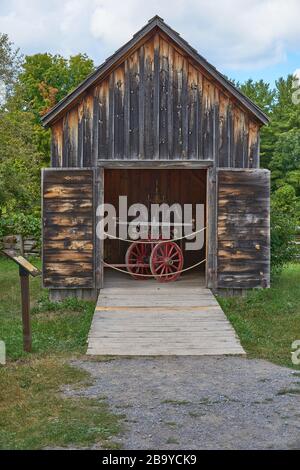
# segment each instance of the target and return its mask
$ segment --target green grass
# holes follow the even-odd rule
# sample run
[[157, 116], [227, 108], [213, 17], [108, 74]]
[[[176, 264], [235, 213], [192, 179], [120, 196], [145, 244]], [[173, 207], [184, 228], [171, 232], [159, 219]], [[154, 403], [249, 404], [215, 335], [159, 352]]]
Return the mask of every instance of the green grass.
[[33, 359], [21, 364], [13, 363], [7, 368], [0, 368], [0, 449], [38, 449], [46, 447], [87, 446], [97, 441], [107, 445], [108, 439], [120, 431], [118, 416], [113, 415], [108, 411], [106, 402], [100, 399], [82, 398], [62, 398], [59, 388], [67, 384], [77, 386], [89, 379], [89, 375], [81, 370], [72, 367], [56, 357]]
[[[40, 354], [45, 353], [79, 352], [84, 353], [86, 345], [86, 339], [94, 309], [94, 302], [79, 301], [75, 299], [69, 299], [60, 303], [53, 303], [48, 300], [48, 294], [46, 290], [41, 288], [41, 277], [30, 278], [30, 290], [32, 307], [31, 312], [32, 335], [33, 341], [32, 352]], [[6, 342], [7, 355], [9, 359], [15, 359], [26, 356], [22, 348], [22, 328], [20, 294], [18, 268], [11, 260], [0, 258], [0, 338]], [[40, 265], [39, 260], [33, 260], [36, 265]]]
[[[41, 278], [30, 278], [32, 334], [33, 338], [33, 350], [31, 354], [23, 352], [19, 278], [17, 266], [10, 260], [0, 257], [0, 340], [5, 340], [7, 352], [7, 364], [0, 367], [0, 449], [37, 449], [46, 447], [87, 446], [99, 442], [110, 448], [114, 446], [113, 442], [107, 443], [107, 439], [118, 433], [120, 429], [119, 421], [121, 417], [110, 413], [104, 399], [72, 398], [62, 396], [61, 389], [70, 383], [75, 389], [91, 382], [89, 374], [69, 364], [70, 360], [76, 358], [85, 353], [87, 336], [94, 309], [94, 303], [71, 299], [58, 304], [49, 301], [47, 291], [41, 288]], [[32, 260], [35, 265], [40, 266], [40, 260]]]
[[[20, 293], [18, 269], [12, 261], [0, 257], [0, 339], [6, 342], [8, 361], [6, 366], [0, 366], [0, 449], [34, 449], [61, 446], [88, 446], [98, 441], [110, 449], [114, 445], [110, 438], [120, 431], [120, 416], [112, 415], [107, 407], [105, 398], [92, 399], [86, 398], [66, 398], [61, 393], [61, 389], [69, 383], [73, 388], [84, 386], [91, 380], [88, 374], [70, 365], [69, 361], [85, 353], [87, 336], [95, 304], [71, 299], [59, 304], [49, 303], [47, 291], [41, 289], [41, 281], [39, 277], [30, 279], [33, 350], [32, 354], [24, 353], [22, 347], [22, 326], [20, 308]], [[250, 357], [263, 358], [279, 364], [300, 369], [291, 363], [291, 345], [293, 341], [300, 338], [300, 265], [291, 265], [285, 269], [282, 275], [274, 281], [271, 289], [250, 292], [246, 297], [219, 298], [220, 303], [236, 330], [246, 351]], [[177, 405], [188, 405], [186, 400], [166, 400], [162, 402]], [[297, 389], [282, 390], [282, 394], [299, 393]], [[34, 263], [39, 266], [40, 262], [36, 259]]]
[[234, 327], [241, 340], [243, 346], [250, 357], [257, 358], [262, 358], [281, 365], [300, 369], [300, 366], [294, 365], [291, 360], [291, 346], [293, 341], [300, 339], [300, 264], [295, 264], [287, 267], [279, 277], [274, 280], [270, 289], [258, 290], [249, 292], [245, 297], [218, 298], [219, 301], [224, 311]]

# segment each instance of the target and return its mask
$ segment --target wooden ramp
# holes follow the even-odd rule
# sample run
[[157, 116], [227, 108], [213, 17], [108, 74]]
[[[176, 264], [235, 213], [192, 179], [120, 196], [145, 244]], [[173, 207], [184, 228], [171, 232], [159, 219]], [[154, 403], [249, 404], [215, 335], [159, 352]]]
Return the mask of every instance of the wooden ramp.
[[105, 284], [100, 293], [91, 327], [89, 334], [87, 354], [94, 355], [206, 355], [245, 354], [237, 336], [233, 328], [210, 290], [204, 287], [204, 278], [199, 274], [191, 274], [183, 276], [177, 281], [173, 283], [159, 283], [153, 280], [141, 281], [134, 280], [125, 274], [107, 272], [105, 276]]

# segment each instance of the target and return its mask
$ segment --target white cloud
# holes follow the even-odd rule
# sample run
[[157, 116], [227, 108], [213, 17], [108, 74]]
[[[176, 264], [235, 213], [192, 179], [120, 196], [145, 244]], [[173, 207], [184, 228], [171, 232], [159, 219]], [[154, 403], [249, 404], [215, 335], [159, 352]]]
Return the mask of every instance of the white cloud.
[[296, 69], [293, 73], [294, 76], [299, 80], [300, 80], [300, 69]]
[[0, 30], [8, 33], [13, 41], [27, 53], [47, 50], [67, 54], [87, 51], [99, 63], [125, 42], [153, 16], [159, 14], [203, 55], [217, 67], [240, 70], [245, 69], [262, 68], [285, 61], [288, 52], [299, 49], [300, 39], [299, 19], [300, 15], [300, 4], [299, 0], [236, 0], [173, 0], [133, 0], [108, 2], [107, 0], [50, 0], [43, 2], [36, 0], [0, 0]]

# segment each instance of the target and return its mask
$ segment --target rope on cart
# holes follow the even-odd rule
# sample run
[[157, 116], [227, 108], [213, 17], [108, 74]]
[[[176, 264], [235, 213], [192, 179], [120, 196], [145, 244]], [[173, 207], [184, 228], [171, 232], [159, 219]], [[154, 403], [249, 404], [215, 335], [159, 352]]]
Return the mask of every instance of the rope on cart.
[[[126, 270], [123, 270], [112, 265], [108, 263], [106, 263], [102, 258], [101, 261], [104, 265], [105, 266], [120, 272], [128, 274], [131, 276], [133, 275], [133, 274]], [[200, 265], [206, 261], [206, 259], [204, 259], [191, 266], [176, 272], [172, 273], [173, 274], [179, 274], [192, 269]], [[155, 276], [152, 274], [146, 274], [134, 273], [134, 278], [135, 276], [148, 277], [157, 277], [170, 276], [170, 273], [161, 274], [157, 276]]]
[[193, 232], [190, 233], [181, 237], [177, 237], [172, 239], [158, 239], [148, 240], [140, 239], [134, 240], [130, 239], [122, 238], [106, 233], [105, 233], [107, 237], [127, 242], [131, 243], [152, 244], [158, 244], [177, 241], [188, 237], [192, 237], [192, 236], [205, 230], [208, 227], [205, 227], [197, 231]]

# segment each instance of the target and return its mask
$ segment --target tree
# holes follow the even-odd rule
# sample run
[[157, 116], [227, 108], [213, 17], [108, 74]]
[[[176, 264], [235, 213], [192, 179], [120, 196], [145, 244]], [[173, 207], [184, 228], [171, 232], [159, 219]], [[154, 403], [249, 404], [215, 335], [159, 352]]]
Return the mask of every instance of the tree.
[[261, 80], [255, 82], [253, 79], [248, 79], [247, 81], [241, 84], [239, 82], [238, 85], [239, 89], [256, 104], [268, 115], [271, 113], [274, 105], [276, 95], [276, 91], [270, 87], [270, 84]]
[[295, 239], [296, 226], [299, 222], [300, 210], [299, 198], [296, 197], [295, 189], [290, 185], [283, 185], [272, 194], [271, 201], [271, 264], [273, 273], [279, 273], [285, 265], [293, 260], [297, 251], [297, 246], [293, 243]]
[[39, 152], [43, 155], [43, 166], [48, 166], [50, 159], [50, 132], [41, 126], [41, 116], [44, 114], [79, 84], [90, 73], [94, 70], [93, 61], [85, 54], [78, 54], [67, 59], [59, 55], [53, 55], [48, 53], [44, 53], [25, 57], [13, 95], [7, 104], [10, 111], [23, 110], [29, 113], [32, 117], [32, 125], [34, 129], [32, 136]]
[[300, 129], [290, 129], [292, 130], [280, 134], [275, 145], [274, 153], [270, 165], [273, 190], [289, 182], [294, 188], [298, 196], [300, 196], [300, 188], [299, 184], [300, 170]]
[[19, 111], [12, 113], [5, 110], [0, 111], [0, 146], [1, 150], [0, 155], [0, 213], [5, 213], [13, 211], [32, 212], [39, 206], [40, 196], [40, 163], [42, 158], [34, 143], [32, 123], [32, 115], [23, 111]]
[[40, 117], [71, 91], [94, 70], [93, 61], [85, 54], [78, 54], [67, 59], [59, 55], [54, 55], [47, 53], [42, 54], [37, 54], [30, 56], [26, 56], [19, 77], [19, 85], [18, 96], [21, 104], [23, 104], [26, 110], [33, 112], [36, 117], [36, 122], [40, 124]]
[[1, 88], [0, 93], [1, 93], [2, 101], [0, 98], [0, 106], [5, 101], [6, 95], [11, 93], [19, 72], [21, 63], [21, 57], [19, 53], [19, 49], [15, 49], [13, 43], [9, 39], [7, 34], [0, 33], [0, 84]]
[[[239, 85], [240, 90], [247, 96], [256, 104], [272, 119], [272, 114], [274, 106], [276, 102], [276, 90], [271, 88], [269, 84], [261, 80], [254, 82], [251, 78], [244, 83]], [[261, 136], [260, 157], [262, 166], [268, 166], [270, 158], [270, 148], [272, 148], [273, 139], [272, 138], [272, 131], [269, 126], [263, 126], [261, 129]]]

